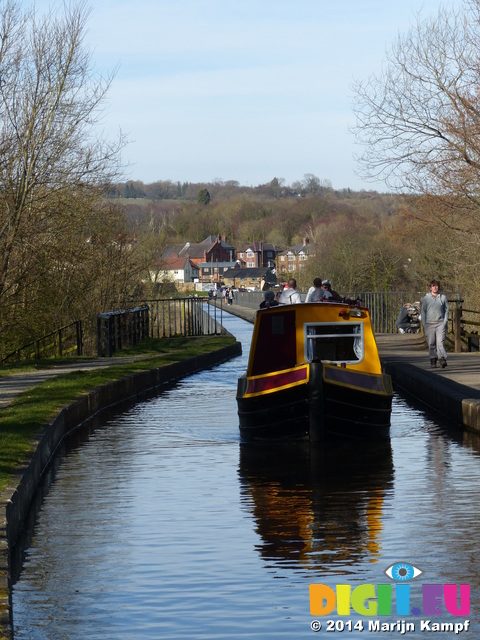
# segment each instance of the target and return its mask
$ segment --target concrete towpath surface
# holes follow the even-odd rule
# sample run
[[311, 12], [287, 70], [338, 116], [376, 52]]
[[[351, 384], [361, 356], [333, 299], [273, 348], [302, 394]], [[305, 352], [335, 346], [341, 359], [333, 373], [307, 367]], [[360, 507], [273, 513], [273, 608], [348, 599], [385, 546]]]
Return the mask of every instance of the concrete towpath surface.
[[383, 369], [392, 376], [394, 388], [406, 392], [424, 404], [473, 431], [480, 432], [480, 354], [476, 352], [448, 353], [447, 368], [431, 367], [427, 348], [424, 337], [416, 334], [379, 334], [376, 338]]
[[93, 369], [98, 369], [118, 365], [126, 364], [142, 358], [141, 356], [112, 357], [97, 358], [90, 360], [80, 360], [76, 363], [70, 361], [66, 364], [59, 362], [53, 366], [45, 369], [39, 370], [13, 373], [10, 375], [0, 376], [0, 409], [7, 407], [19, 394], [49, 379], [67, 374], [73, 371], [85, 371]]

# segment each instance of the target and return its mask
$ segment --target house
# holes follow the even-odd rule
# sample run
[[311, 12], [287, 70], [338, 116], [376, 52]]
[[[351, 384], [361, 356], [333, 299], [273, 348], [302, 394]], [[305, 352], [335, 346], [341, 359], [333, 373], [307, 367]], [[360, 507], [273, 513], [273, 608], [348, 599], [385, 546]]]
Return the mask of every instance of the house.
[[199, 278], [199, 268], [187, 257], [173, 257], [160, 260], [156, 268], [150, 270], [150, 277], [153, 283], [173, 282], [179, 291], [187, 291], [193, 289], [193, 282]]
[[268, 288], [276, 285], [277, 281], [274, 267], [259, 267], [253, 268], [235, 267], [227, 270], [223, 273], [223, 282], [225, 286], [241, 289], [242, 288], [262, 291], [266, 284]]
[[[235, 263], [235, 250], [233, 246], [227, 243], [225, 236], [222, 237], [213, 235], [208, 237], [200, 243], [193, 243], [187, 242], [183, 244], [170, 246], [162, 253], [162, 260], [188, 257], [194, 265], [195, 264], [199, 271], [199, 278], [202, 282], [204, 274], [206, 281], [211, 282], [214, 275], [214, 281], [219, 282], [219, 275], [227, 268]], [[224, 265], [222, 268], [218, 265]]]
[[210, 262], [201, 262], [199, 266], [200, 274], [199, 280], [203, 283], [215, 283], [220, 284], [223, 280], [225, 271], [236, 266], [237, 262], [216, 262], [212, 261]]
[[315, 254], [314, 248], [310, 243], [308, 238], [304, 238], [302, 243], [291, 247], [279, 253], [277, 259], [277, 269], [279, 276], [285, 277], [290, 274], [298, 274], [304, 267], [307, 260]]
[[237, 251], [237, 260], [239, 260], [242, 267], [251, 268], [274, 266], [276, 256], [279, 251], [279, 248], [271, 244], [260, 242], [252, 242], [250, 245]]

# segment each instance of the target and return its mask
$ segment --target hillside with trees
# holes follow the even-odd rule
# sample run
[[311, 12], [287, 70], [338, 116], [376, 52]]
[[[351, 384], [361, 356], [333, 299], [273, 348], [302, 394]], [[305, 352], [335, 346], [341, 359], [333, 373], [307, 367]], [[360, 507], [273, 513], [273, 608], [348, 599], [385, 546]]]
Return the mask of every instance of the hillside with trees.
[[[306, 238], [315, 246], [316, 257], [309, 260], [304, 272], [297, 278], [301, 287], [306, 289], [317, 275], [330, 277], [339, 290], [423, 290], [433, 275], [442, 279], [445, 287], [455, 290], [464, 286], [457, 270], [448, 259], [447, 253], [439, 254], [436, 243], [436, 227], [416, 218], [417, 198], [397, 194], [369, 191], [335, 190], [326, 182], [310, 174], [290, 186], [275, 178], [270, 183], [253, 187], [245, 187], [233, 182], [180, 185], [176, 198], [152, 198], [153, 192], [161, 192], [157, 184], [135, 183], [135, 189], [144, 195], [133, 198], [122, 197], [128, 183], [117, 185], [114, 200], [123, 208], [128, 226], [139, 240], [158, 247], [183, 242], [199, 242], [209, 235], [225, 235], [237, 249], [254, 241], [264, 241], [285, 249], [300, 243]], [[204, 191], [209, 193], [208, 205], [198, 202], [198, 194]]]

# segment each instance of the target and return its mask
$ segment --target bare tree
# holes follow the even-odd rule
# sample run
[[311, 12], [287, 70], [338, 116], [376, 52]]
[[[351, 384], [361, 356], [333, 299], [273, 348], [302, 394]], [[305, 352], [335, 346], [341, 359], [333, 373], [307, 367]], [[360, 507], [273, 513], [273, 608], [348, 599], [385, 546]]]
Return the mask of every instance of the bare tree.
[[443, 221], [448, 222], [453, 209], [460, 205], [476, 217], [480, 190], [480, 0], [468, 0], [457, 10], [440, 8], [436, 17], [424, 18], [420, 13], [410, 32], [399, 38], [392, 48], [381, 73], [355, 84], [357, 122], [355, 132], [366, 150], [359, 160], [361, 173], [367, 178], [384, 178], [388, 186], [423, 194], [454, 198], [445, 204]]
[[[89, 13], [85, 3], [65, 5], [62, 13], [51, 13], [41, 16], [24, 9], [14, 0], [6, 0], [0, 10], [0, 302], [4, 317], [10, 308], [26, 305], [42, 275], [52, 274], [52, 266], [61, 254], [66, 252], [67, 242], [80, 243], [85, 241], [103, 190], [110, 181], [119, 178], [120, 151], [124, 144], [122, 136], [112, 144], [95, 135], [103, 114], [103, 105], [112, 77], [103, 78], [95, 74], [90, 53], [83, 42]], [[63, 264], [57, 266], [57, 272], [71, 267], [75, 254], [73, 250]]]

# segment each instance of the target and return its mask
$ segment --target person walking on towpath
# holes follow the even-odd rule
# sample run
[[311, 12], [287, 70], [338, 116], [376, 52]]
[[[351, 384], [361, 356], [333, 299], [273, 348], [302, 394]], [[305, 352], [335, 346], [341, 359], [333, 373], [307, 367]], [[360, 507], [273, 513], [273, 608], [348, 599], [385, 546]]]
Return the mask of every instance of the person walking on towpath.
[[436, 280], [430, 281], [430, 292], [425, 295], [421, 301], [421, 320], [424, 327], [425, 335], [429, 350], [430, 363], [432, 367], [436, 367], [439, 358], [442, 369], [447, 366], [447, 353], [445, 347], [445, 339], [449, 313], [449, 308], [446, 296], [439, 291], [440, 287], [440, 283]]

